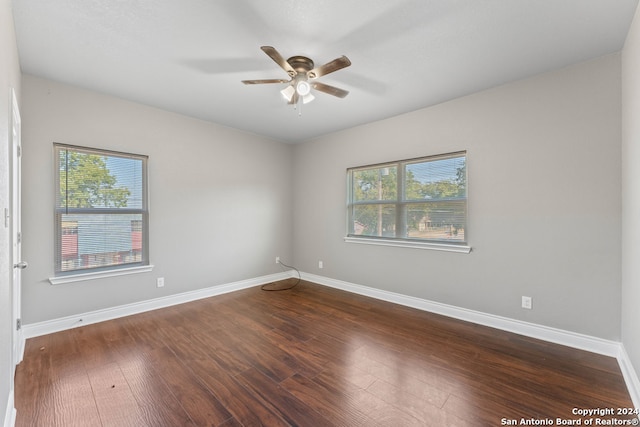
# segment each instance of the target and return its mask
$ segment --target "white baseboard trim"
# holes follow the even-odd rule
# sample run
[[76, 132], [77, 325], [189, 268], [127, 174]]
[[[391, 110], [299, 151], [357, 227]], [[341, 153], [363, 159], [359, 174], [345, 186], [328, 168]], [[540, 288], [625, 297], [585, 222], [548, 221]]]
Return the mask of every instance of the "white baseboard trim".
[[618, 362], [624, 378], [633, 403], [635, 408], [640, 408], [640, 380], [631, 362], [624, 346], [625, 345], [620, 344], [620, 351], [618, 357]]
[[485, 313], [427, 300], [329, 278], [311, 274], [303, 273], [302, 278], [312, 282], [358, 294], [458, 319], [534, 338], [612, 357], [618, 357], [621, 343], [617, 342], [531, 323]]
[[6, 409], [4, 418], [3, 427], [14, 427], [16, 418], [16, 410], [14, 406], [14, 394], [13, 390], [11, 390], [8, 397]]
[[36, 323], [23, 325], [23, 340], [35, 337], [100, 322], [162, 308], [197, 300], [248, 288], [292, 277], [293, 271], [284, 272], [207, 288], [197, 290], [130, 304], [65, 317]]

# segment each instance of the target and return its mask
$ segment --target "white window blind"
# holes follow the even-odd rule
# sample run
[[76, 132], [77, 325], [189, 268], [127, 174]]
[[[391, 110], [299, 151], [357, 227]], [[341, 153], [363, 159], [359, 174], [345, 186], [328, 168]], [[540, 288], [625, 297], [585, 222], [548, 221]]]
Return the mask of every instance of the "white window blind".
[[55, 263], [56, 275], [97, 271], [145, 265], [149, 265], [148, 246], [147, 161], [147, 156], [122, 153], [58, 144], [54, 144], [55, 174], [55, 222], [56, 234]]
[[448, 154], [360, 167], [348, 169], [348, 237], [370, 238], [460, 244], [466, 244], [468, 235], [467, 226], [467, 192], [466, 151]]

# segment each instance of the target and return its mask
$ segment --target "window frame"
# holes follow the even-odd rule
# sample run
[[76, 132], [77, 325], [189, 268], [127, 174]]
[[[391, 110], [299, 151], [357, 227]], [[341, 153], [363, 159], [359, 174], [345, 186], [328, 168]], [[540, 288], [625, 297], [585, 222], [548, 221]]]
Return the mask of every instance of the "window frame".
[[[143, 155], [96, 148], [58, 143], [53, 142], [54, 175], [54, 277], [48, 278], [51, 284], [67, 283], [98, 278], [151, 271], [153, 267], [149, 260], [149, 208], [148, 185], [148, 156]], [[108, 207], [90, 208], [72, 208], [59, 206], [58, 198], [61, 191], [60, 184], [60, 153], [65, 150], [86, 154], [92, 154], [104, 157], [114, 157], [137, 160], [141, 161], [141, 208]], [[141, 243], [140, 261], [68, 270], [63, 270], [63, 241], [64, 223], [63, 216], [70, 213], [81, 215], [117, 216], [124, 215], [140, 215], [141, 228], [140, 245]]]
[[[468, 229], [468, 174], [465, 166], [465, 177], [466, 189], [464, 198], [451, 198], [430, 202], [419, 199], [407, 199], [405, 195], [406, 184], [405, 179], [405, 173], [407, 165], [463, 157], [467, 166], [467, 150], [454, 152], [360, 166], [347, 168], [347, 196], [346, 235], [343, 241], [350, 243], [438, 250], [442, 251], [466, 253], [470, 252]], [[407, 208], [413, 204], [425, 204], [456, 200], [454, 199], [464, 200], [465, 206], [465, 217], [464, 240], [456, 241], [441, 239], [431, 239], [403, 236], [398, 236], [399, 231], [406, 228], [407, 222]], [[354, 172], [373, 169], [382, 169], [385, 168], [396, 168], [396, 196], [392, 199], [369, 200], [355, 201], [353, 192], [354, 184]], [[375, 236], [356, 234], [354, 228], [354, 207], [367, 205], [372, 206], [393, 206], [395, 210], [395, 236]]]

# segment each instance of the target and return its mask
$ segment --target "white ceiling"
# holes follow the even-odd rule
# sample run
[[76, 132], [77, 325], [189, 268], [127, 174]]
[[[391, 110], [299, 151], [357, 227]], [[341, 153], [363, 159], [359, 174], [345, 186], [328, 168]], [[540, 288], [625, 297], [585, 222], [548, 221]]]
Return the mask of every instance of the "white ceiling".
[[[22, 72], [83, 87], [288, 142], [300, 142], [314, 137], [432, 105], [477, 91], [617, 51], [622, 47], [639, 0], [227, 0], [12, 0]], [[309, 56], [318, 66], [346, 54], [353, 66], [322, 77], [319, 81], [351, 91], [344, 100], [319, 92], [313, 102], [303, 106], [301, 118], [280, 96], [281, 84], [243, 86], [241, 79], [287, 78], [287, 74], [259, 49], [263, 45], [272, 45], [286, 58], [295, 55]]]

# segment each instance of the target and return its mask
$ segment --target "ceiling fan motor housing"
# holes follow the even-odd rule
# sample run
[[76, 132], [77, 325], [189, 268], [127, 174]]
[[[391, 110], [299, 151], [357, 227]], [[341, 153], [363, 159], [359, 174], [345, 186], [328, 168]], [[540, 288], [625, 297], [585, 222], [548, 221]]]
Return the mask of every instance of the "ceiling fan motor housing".
[[[306, 74], [314, 68], [314, 62], [310, 58], [302, 56], [293, 56], [286, 60], [299, 75], [301, 73]], [[316, 76], [308, 75], [309, 78], [315, 78]]]

